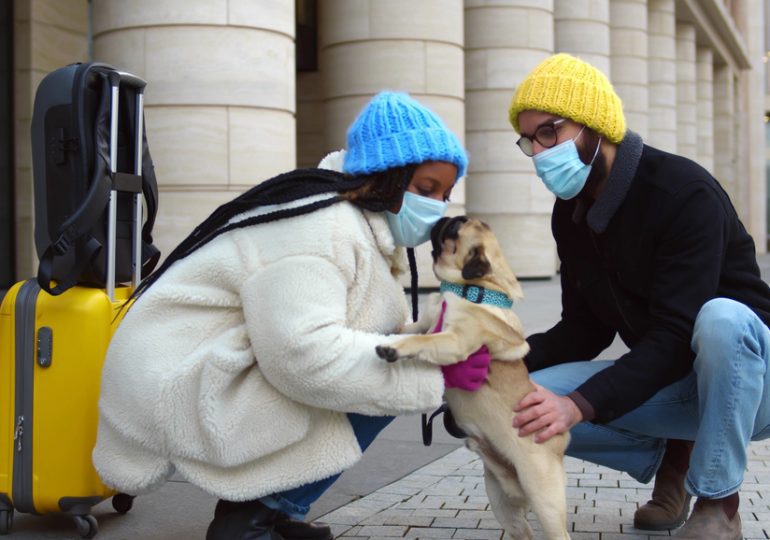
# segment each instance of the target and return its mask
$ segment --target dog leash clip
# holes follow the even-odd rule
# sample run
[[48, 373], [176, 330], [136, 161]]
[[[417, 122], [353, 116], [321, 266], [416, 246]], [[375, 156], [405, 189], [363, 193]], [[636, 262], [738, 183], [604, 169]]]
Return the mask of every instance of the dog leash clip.
[[435, 417], [443, 412], [443, 420], [444, 426], [448, 434], [456, 438], [466, 438], [467, 434], [457, 425], [446, 401], [435, 411], [428, 418], [426, 413], [422, 413], [422, 433], [423, 443], [426, 447], [431, 445], [433, 432], [432, 424]]
[[445, 402], [428, 417], [426, 413], [421, 414], [422, 434], [422, 438], [424, 446], [429, 446], [432, 444], [433, 430], [432, 424], [435, 417], [447, 410], [447, 404]]

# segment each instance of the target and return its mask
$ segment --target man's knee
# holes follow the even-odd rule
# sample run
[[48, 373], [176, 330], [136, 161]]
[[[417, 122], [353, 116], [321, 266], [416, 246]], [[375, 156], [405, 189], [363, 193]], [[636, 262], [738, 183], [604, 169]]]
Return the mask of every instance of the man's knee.
[[714, 350], [735, 350], [736, 343], [747, 326], [756, 315], [744, 304], [728, 298], [715, 298], [705, 303], [699, 312], [695, 322], [692, 343], [692, 349], [696, 354], [705, 347]]

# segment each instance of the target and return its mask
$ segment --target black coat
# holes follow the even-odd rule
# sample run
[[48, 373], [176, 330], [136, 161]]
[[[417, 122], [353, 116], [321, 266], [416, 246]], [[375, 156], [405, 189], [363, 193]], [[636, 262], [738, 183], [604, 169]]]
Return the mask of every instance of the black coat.
[[708, 172], [693, 161], [646, 146], [636, 134], [629, 132], [620, 144], [605, 188], [586, 214], [578, 199], [556, 201], [552, 217], [552, 229], [561, 262], [562, 318], [551, 330], [529, 337], [531, 351], [525, 360], [531, 371], [566, 362], [593, 359], [611, 344], [617, 332], [630, 350], [611, 367], [593, 376], [578, 388], [576, 402], [593, 422], [608, 422], [639, 406], [661, 389], [690, 373], [694, 358], [690, 345], [696, 315], [706, 301], [718, 297], [732, 298], [750, 307], [766, 324], [770, 323], [770, 289], [760, 276], [753, 243], [724, 190]]

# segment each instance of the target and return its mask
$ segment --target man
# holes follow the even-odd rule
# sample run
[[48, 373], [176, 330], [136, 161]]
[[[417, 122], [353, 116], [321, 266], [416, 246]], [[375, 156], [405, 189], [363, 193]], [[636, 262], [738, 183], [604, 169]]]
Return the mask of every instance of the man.
[[[693, 512], [675, 536], [681, 539], [737, 539], [742, 537], [738, 503], [749, 441], [770, 437], [770, 329], [770, 290], [760, 277], [753, 242], [741, 223], [727, 194], [707, 171], [690, 160], [646, 146], [637, 134], [627, 131], [621, 102], [607, 78], [594, 67], [568, 54], [556, 54], [539, 64], [517, 88], [509, 113], [521, 150], [533, 159], [536, 173], [556, 196], [551, 227], [561, 262], [562, 318], [551, 330], [529, 337], [531, 351], [525, 360], [538, 387], [517, 405], [514, 426], [522, 437], [535, 432], [538, 442], [570, 429], [573, 437], [567, 454], [627, 472], [644, 483], [656, 477], [652, 500], [637, 510], [633, 522], [638, 529], [677, 528], [688, 517], [690, 494], [697, 497]], [[592, 360], [610, 344], [617, 333], [631, 350], [614, 361]]]

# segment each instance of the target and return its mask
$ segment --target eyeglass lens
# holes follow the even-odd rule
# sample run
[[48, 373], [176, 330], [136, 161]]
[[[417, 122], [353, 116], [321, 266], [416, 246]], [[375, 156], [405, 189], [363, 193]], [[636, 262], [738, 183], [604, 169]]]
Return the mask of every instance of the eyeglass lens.
[[534, 153], [533, 142], [536, 141], [544, 148], [550, 148], [556, 145], [557, 139], [557, 133], [556, 126], [564, 120], [557, 120], [557, 121], [539, 126], [535, 132], [532, 138], [522, 136], [517, 142], [518, 145], [525, 154], [526, 155], [531, 157]]

